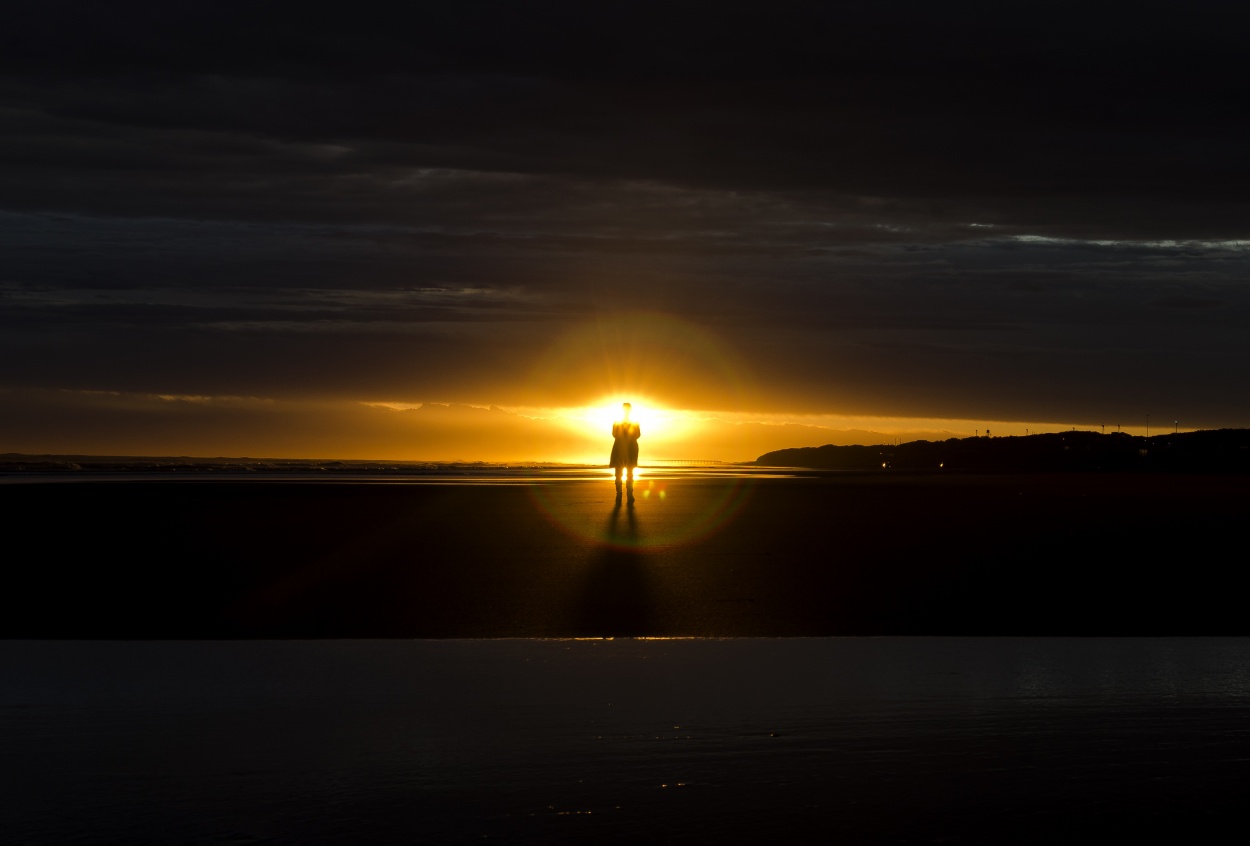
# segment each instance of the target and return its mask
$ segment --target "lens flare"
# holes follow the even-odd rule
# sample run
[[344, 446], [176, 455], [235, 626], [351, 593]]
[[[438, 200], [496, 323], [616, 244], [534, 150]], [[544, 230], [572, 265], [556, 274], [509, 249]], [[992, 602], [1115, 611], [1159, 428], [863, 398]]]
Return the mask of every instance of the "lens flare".
[[[749, 497], [752, 487], [751, 478], [721, 478], [701, 484], [696, 478], [677, 478], [655, 468], [645, 477], [635, 476], [636, 505], [614, 504], [614, 488], [609, 467], [602, 482], [569, 481], [527, 487], [527, 493], [547, 520], [564, 533], [596, 544], [635, 550], [669, 548], [695, 542], [717, 532], [735, 516]], [[605, 516], [587, 520], [587, 513]]]
[[[736, 512], [748, 490], [747, 479], [718, 479], [713, 487], [695, 491], [693, 478], [674, 485], [650, 460], [678, 461], [701, 456], [675, 453], [679, 443], [689, 447], [691, 430], [697, 431], [699, 419], [672, 409], [709, 407], [728, 398], [742, 408], [751, 407], [745, 368], [729, 346], [705, 328], [668, 314], [632, 312], [602, 316], [577, 326], [555, 338], [533, 366], [530, 388], [532, 395], [548, 397], [551, 405], [576, 409], [568, 415], [575, 423], [577, 440], [597, 445], [593, 463], [604, 466], [604, 481], [569, 490], [546, 485], [533, 486], [530, 493], [546, 518], [565, 532], [599, 543], [632, 549], [661, 547], [690, 542], [722, 527]], [[610, 456], [613, 444], [612, 425], [623, 418], [622, 403], [631, 403], [630, 420], [639, 424], [639, 465], [634, 474], [634, 494], [647, 508], [613, 507], [614, 487]], [[587, 526], [586, 515], [603, 503], [610, 518]]]
[[600, 317], [574, 326], [556, 337], [537, 358], [530, 372], [529, 395], [546, 397], [550, 406], [601, 408], [609, 423], [620, 411], [621, 402], [633, 402], [636, 416], [644, 411], [648, 415], [665, 408], [722, 408], [726, 402], [747, 408], [750, 398], [746, 368], [729, 345], [707, 329], [671, 315], [651, 312], [629, 312]]

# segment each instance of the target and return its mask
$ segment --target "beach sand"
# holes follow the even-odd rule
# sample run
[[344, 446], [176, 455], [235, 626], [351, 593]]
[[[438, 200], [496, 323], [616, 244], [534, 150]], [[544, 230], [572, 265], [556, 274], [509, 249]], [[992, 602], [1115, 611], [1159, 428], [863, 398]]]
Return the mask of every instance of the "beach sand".
[[86, 843], [851, 842], [1051, 843], [1076, 838], [1168, 843], [1211, 840], [1243, 817], [1250, 693], [1250, 639], [1190, 636], [1246, 633], [1239, 550], [1250, 496], [1241, 477], [1093, 475], [981, 476], [831, 474], [775, 478], [656, 473], [639, 482], [635, 507], [615, 504], [611, 481], [544, 478], [400, 481], [258, 478], [4, 479], [0, 496], [9, 531], [0, 639], [0, 842]]
[[615, 505], [611, 480], [541, 480], [525, 483], [369, 483], [357, 481], [76, 481], [0, 485], [0, 509], [11, 532], [0, 611], [0, 636], [34, 638], [387, 638], [674, 636], [985, 635], [1240, 635], [1247, 631], [1240, 561], [1250, 489], [1244, 477], [1095, 474], [972, 476], [847, 474], [789, 478], [663, 477], [640, 480], [635, 506]]
[[1052, 844], [1061, 842], [1204, 843], [1224, 839], [1242, 823], [1250, 747], [1250, 644], [1244, 639], [822, 638], [652, 641], [465, 640], [152, 642], [0, 641], [0, 840], [6, 843], [514, 843], [901, 843]]

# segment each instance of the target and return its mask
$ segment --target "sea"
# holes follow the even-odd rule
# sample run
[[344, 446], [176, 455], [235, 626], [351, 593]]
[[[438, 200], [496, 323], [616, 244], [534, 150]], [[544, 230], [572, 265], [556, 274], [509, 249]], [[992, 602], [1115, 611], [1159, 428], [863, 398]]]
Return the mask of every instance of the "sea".
[[1250, 787], [1250, 638], [1027, 638], [854, 637], [850, 638], [122, 641], [0, 640], [0, 842], [7, 844], [485, 843], [1050, 843], [1097, 838], [1118, 842], [1212, 842], [1237, 836]]

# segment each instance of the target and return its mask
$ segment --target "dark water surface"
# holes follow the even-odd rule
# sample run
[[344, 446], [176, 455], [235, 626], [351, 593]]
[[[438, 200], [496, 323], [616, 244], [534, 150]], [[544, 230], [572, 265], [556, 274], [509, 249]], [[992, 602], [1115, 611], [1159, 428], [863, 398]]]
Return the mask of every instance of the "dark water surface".
[[1250, 774], [1250, 638], [910, 638], [660, 640], [0, 641], [0, 843], [297, 843], [642, 842], [1045, 843], [1097, 837], [1120, 842], [1208, 842], [1227, 826], [1241, 826]]

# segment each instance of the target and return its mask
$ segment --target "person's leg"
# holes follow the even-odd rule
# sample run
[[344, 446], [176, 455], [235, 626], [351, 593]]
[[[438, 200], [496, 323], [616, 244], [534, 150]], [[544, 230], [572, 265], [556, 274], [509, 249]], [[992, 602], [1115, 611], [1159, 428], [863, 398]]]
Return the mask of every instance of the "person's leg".
[[619, 465], [614, 468], [615, 474], [616, 497], [619, 502], [622, 494], [622, 474], [623, 468]]
[[627, 482], [626, 482], [628, 493], [628, 501], [632, 503], [634, 500], [634, 494], [633, 490], [634, 484], [634, 469], [631, 465], [627, 470]]

